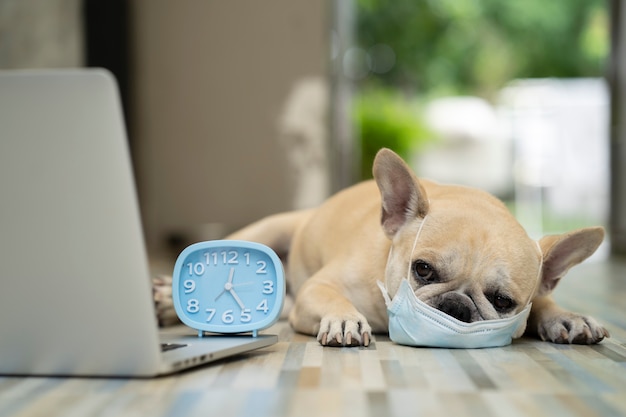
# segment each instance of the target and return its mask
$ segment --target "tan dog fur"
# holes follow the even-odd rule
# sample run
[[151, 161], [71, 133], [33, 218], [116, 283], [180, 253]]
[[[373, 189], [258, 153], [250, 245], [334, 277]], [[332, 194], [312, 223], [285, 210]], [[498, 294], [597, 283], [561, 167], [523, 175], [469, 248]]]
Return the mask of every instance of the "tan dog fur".
[[[406, 277], [409, 264], [413, 263], [411, 282], [418, 298], [435, 307], [447, 306], [450, 298], [465, 306], [466, 322], [516, 315], [532, 299], [533, 305], [526, 332], [556, 343], [597, 343], [608, 335], [608, 331], [591, 318], [563, 310], [551, 298], [550, 293], [570, 268], [590, 256], [603, 241], [604, 231], [598, 226], [556, 236], [548, 236], [541, 239], [538, 246], [498, 199], [482, 191], [418, 179], [405, 163], [392, 151], [383, 148], [377, 155], [373, 168], [375, 180], [361, 183], [336, 194], [317, 209], [274, 215], [253, 224], [228, 237], [265, 243], [280, 253], [288, 253], [287, 274], [289, 292], [296, 297], [288, 319], [296, 331], [317, 336], [321, 345], [342, 346], [369, 345], [372, 332], [386, 332], [388, 318], [384, 301], [376, 281], [384, 281], [391, 297], [395, 295], [401, 279]], [[426, 215], [428, 216], [415, 251], [411, 253], [416, 232]], [[496, 296], [500, 307], [513, 300], [515, 306], [509, 310], [496, 310], [494, 302]], [[418, 274], [415, 269], [435, 274]], [[424, 277], [435, 278], [432, 283]]]

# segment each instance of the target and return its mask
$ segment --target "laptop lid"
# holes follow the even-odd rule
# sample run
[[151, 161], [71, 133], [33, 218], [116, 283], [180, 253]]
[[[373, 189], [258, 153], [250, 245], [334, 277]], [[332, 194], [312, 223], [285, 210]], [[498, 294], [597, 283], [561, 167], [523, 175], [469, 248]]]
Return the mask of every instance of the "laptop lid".
[[[146, 376], [182, 369], [164, 363], [160, 349], [142, 230], [121, 108], [115, 81], [106, 70], [12, 71], [0, 72], [0, 292], [0, 374], [36, 374]], [[178, 363], [199, 364], [180, 353], [172, 353]], [[247, 342], [239, 337], [237, 352]]]

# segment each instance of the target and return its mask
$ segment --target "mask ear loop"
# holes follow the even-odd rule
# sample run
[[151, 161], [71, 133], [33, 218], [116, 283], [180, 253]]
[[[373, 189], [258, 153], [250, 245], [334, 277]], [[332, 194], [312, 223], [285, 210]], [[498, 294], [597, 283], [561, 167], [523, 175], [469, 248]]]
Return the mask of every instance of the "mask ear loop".
[[544, 259], [542, 250], [540, 245], [538, 241], [535, 241], [540, 257], [539, 267], [538, 271], [533, 288], [530, 294], [529, 298], [525, 304], [526, 306], [530, 304], [533, 296], [541, 280], [543, 269], [543, 263]]
[[[414, 240], [411, 252], [410, 253], [410, 257], [414, 253], [417, 243], [428, 215], [425, 215], [419, 227]], [[410, 281], [410, 276], [412, 263], [412, 259], [410, 259], [408, 264], [408, 268], [407, 272], [406, 279]]]
[[[414, 240], [410, 256], [411, 256], [415, 250], [417, 243], [426, 219], [429, 215], [425, 215], [419, 227]], [[387, 292], [386, 288], [382, 282], [378, 281], [377, 283], [382, 292], [386, 302], [389, 307], [391, 300]], [[412, 262], [409, 260], [407, 275], [406, 279], [410, 281], [410, 275]], [[392, 256], [393, 248], [393, 244], [389, 250], [387, 261], [387, 265], [388, 265]]]

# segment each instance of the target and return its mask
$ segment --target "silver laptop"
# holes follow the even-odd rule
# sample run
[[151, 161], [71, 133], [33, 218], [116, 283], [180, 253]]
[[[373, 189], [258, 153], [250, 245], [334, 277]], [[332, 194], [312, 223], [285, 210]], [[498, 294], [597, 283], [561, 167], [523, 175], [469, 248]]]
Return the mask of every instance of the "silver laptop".
[[112, 76], [106, 70], [0, 71], [0, 374], [35, 375], [131, 376], [146, 377], [173, 372], [273, 344], [278, 340], [274, 335], [209, 336], [200, 339], [190, 328], [163, 337], [156, 324], [147, 259], [117, 86]]

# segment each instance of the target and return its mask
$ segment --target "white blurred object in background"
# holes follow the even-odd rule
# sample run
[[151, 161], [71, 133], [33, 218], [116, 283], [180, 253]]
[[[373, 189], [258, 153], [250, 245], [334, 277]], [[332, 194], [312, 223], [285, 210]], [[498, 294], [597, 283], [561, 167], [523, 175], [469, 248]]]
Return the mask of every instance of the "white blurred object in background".
[[514, 166], [516, 214], [531, 235], [542, 235], [545, 230], [544, 218], [545, 210], [549, 210], [552, 216], [577, 219], [587, 225], [607, 223], [609, 204], [609, 95], [606, 83], [601, 79], [529, 79], [513, 81], [503, 90], [501, 96], [501, 116], [508, 129], [508, 135], [514, 143]]
[[293, 85], [284, 105], [283, 110], [278, 122], [279, 139], [285, 150], [290, 171], [289, 175], [293, 192], [293, 209], [299, 209], [310, 208], [319, 205], [328, 197], [330, 186], [327, 137], [328, 103], [328, 83], [321, 77], [301, 78]]
[[439, 182], [465, 185], [480, 188], [499, 196], [506, 196], [511, 194], [513, 184], [511, 170], [512, 158], [511, 143], [501, 130], [496, 110], [485, 100], [477, 97], [449, 97], [433, 100], [425, 109], [425, 119], [428, 126], [439, 138], [433, 145], [415, 155], [413, 162], [416, 170], [420, 176], [427, 177]]

